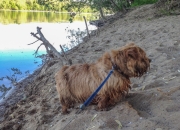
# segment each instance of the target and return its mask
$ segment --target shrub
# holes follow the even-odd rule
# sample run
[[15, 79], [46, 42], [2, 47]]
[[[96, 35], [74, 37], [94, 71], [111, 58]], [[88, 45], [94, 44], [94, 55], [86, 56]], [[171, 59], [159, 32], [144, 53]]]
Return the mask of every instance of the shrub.
[[134, 3], [133, 1], [132, 6], [138, 6], [148, 4], [153, 4], [157, 2], [159, 0], [134, 0]]

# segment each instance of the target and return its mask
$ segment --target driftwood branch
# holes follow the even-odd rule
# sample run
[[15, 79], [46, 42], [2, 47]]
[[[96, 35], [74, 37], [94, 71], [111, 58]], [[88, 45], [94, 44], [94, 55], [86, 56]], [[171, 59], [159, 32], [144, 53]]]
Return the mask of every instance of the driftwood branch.
[[36, 55], [37, 54], [39, 49], [43, 44], [44, 43], [41, 43], [36, 50], [34, 54]]
[[[39, 40], [43, 42], [42, 45], [44, 45], [46, 49], [48, 55], [51, 57], [53, 53], [53, 57], [56, 57], [60, 59], [61, 61], [62, 59], [62, 58], [59, 52], [54, 48], [50, 42], [46, 39], [41, 31], [42, 28], [38, 27], [37, 28], [37, 33], [35, 33], [31, 32], [32, 37], [33, 35], [37, 40], [38, 38], [37, 42]], [[41, 45], [37, 48], [36, 53], [37, 53]], [[37, 36], [38, 33], [39, 36]]]
[[39, 41], [40, 40], [37, 40], [32, 43], [28, 44], [29, 45], [33, 44]]
[[36, 37], [37, 33], [36, 34], [31, 32], [31, 35], [35, 37], [37, 39], [43, 41], [38, 37], [37, 35]]

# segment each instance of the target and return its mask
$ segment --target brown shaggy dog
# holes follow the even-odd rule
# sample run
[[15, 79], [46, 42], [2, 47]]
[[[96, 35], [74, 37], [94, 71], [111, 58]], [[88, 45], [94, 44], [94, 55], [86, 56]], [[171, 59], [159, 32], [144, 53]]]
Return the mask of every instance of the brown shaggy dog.
[[111, 50], [110, 52], [106, 52], [99, 60], [94, 63], [90, 64], [80, 64], [69, 66], [63, 66], [60, 71], [59, 70], [55, 76], [57, 90], [59, 94], [61, 105], [62, 103], [62, 113], [68, 113], [67, 109], [73, 106], [77, 102], [81, 103], [85, 101], [96, 89], [101, 83], [105, 79], [112, 68], [113, 65], [115, 69], [113, 73], [105, 84], [96, 96], [92, 103], [94, 104], [98, 104], [98, 108], [101, 110], [105, 109], [109, 106], [113, 105], [117, 102], [124, 96], [127, 94], [130, 87], [130, 77], [140, 77], [147, 71], [150, 66], [150, 61], [146, 55], [146, 54], [141, 48], [137, 46], [133, 43], [124, 46], [116, 50]]

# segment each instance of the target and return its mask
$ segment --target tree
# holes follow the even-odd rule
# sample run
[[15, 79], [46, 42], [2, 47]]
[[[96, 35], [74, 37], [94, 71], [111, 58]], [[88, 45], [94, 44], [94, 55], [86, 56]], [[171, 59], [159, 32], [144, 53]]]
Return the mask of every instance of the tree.
[[[89, 7], [93, 10], [99, 11], [100, 14], [102, 18], [106, 18], [104, 17], [104, 13], [103, 10], [107, 10], [112, 12], [123, 11], [127, 9], [125, 8], [127, 8], [129, 4], [129, 0], [80, 0], [76, 1], [74, 0], [70, 0], [67, 2], [66, 0], [66, 4], [62, 7], [69, 12], [74, 11], [78, 12], [82, 12], [84, 8], [88, 6]], [[65, 0], [60, 0], [61, 2], [65, 2]]]

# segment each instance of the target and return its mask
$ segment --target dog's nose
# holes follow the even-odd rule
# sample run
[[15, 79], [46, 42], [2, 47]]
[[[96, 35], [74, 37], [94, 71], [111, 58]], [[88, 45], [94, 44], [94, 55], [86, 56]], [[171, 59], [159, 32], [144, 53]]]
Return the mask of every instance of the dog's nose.
[[148, 58], [149, 62], [153, 61], [150, 59], [149, 59]]

